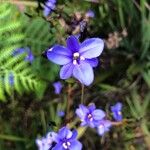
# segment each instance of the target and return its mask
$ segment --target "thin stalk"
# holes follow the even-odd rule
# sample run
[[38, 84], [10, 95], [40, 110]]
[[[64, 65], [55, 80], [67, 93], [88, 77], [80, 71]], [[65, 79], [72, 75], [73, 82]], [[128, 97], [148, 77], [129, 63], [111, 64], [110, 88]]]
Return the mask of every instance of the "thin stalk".
[[68, 87], [68, 92], [67, 101], [67, 105], [66, 118], [66, 123], [68, 123], [71, 117], [70, 114], [71, 100], [71, 93], [72, 89], [71, 88], [71, 84], [69, 84]]
[[84, 85], [82, 83], [81, 95], [81, 104], [84, 104]]

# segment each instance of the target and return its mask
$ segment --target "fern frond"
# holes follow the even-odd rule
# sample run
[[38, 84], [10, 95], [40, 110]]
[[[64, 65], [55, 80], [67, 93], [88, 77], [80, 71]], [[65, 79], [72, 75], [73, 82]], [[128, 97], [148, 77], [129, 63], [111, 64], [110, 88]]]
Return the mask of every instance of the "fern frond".
[[[24, 93], [25, 92], [33, 92], [37, 93], [37, 96], [41, 96], [43, 93], [46, 86], [45, 82], [41, 80], [33, 70], [31, 65], [30, 65], [28, 61], [24, 60], [27, 54], [25, 53], [15, 56], [13, 54], [14, 50], [18, 48], [25, 47], [25, 45], [23, 45], [23, 40], [25, 39], [26, 35], [22, 32], [20, 31], [23, 31], [23, 24], [22, 20], [14, 17], [10, 20], [12, 13], [15, 14], [17, 13], [17, 9], [13, 6], [8, 4], [1, 4], [0, 7], [0, 12], [1, 10], [0, 17], [0, 39], [2, 39], [2, 41], [0, 41], [0, 100], [4, 100], [6, 99], [6, 95], [10, 95], [11, 96], [13, 91], [15, 90], [20, 94]], [[13, 85], [10, 81], [10, 73], [13, 77]]]

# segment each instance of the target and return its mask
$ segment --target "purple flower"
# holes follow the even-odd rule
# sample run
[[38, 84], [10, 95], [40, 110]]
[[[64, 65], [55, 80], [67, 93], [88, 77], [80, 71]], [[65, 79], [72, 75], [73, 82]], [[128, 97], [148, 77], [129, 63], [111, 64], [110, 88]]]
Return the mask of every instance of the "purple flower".
[[81, 126], [89, 126], [93, 128], [97, 125], [98, 122], [102, 120], [105, 116], [105, 112], [100, 109], [96, 109], [95, 106], [95, 104], [92, 104], [87, 107], [81, 104], [77, 110], [76, 108], [76, 113], [81, 120], [82, 121]]
[[38, 150], [48, 150], [52, 147], [52, 143], [53, 143], [57, 135], [55, 132], [49, 132], [46, 137], [42, 137], [41, 139], [36, 139], [36, 143], [38, 148]]
[[122, 121], [122, 111], [121, 113], [122, 109], [122, 103], [119, 102], [117, 103], [113, 106], [111, 106], [111, 110], [113, 114], [114, 119], [117, 121]]
[[77, 79], [83, 84], [88, 86], [89, 85], [93, 82], [94, 78], [93, 67], [97, 66], [98, 62], [97, 57], [102, 53], [104, 46], [104, 41], [99, 38], [90, 38], [86, 40], [82, 43], [80, 44], [75, 36], [71, 36], [69, 37], [68, 37], [66, 42], [67, 46], [65, 47], [60, 45], [56, 45], [47, 51], [47, 55], [48, 59], [55, 63], [63, 66], [60, 71], [60, 78], [63, 79], [67, 79], [71, 77], [72, 76]]
[[36, 139], [36, 143], [38, 148], [38, 150], [49, 150], [50, 149], [52, 145], [51, 144], [53, 143], [48, 143], [47, 138], [44, 138], [40, 139]]
[[56, 138], [56, 141], [55, 142], [57, 143], [53, 149], [54, 150], [81, 150], [82, 148], [82, 144], [76, 139], [77, 137], [77, 132], [76, 130], [72, 131], [67, 128], [68, 127], [64, 127], [60, 129]]
[[57, 113], [57, 114], [59, 117], [63, 117], [65, 114], [65, 112], [61, 110], [60, 109]]
[[14, 85], [14, 77], [13, 73], [10, 73], [9, 76], [9, 83], [11, 86]]
[[99, 122], [97, 128], [97, 130], [98, 134], [102, 136], [104, 133], [109, 131], [111, 126], [112, 126], [111, 122], [108, 120], [103, 120]]
[[89, 18], [94, 18], [95, 17], [95, 13], [91, 10], [89, 10], [86, 12], [86, 16]]
[[58, 82], [53, 83], [53, 85], [55, 89], [55, 94], [60, 94], [61, 91], [63, 86], [61, 83], [61, 82], [58, 81]]
[[34, 58], [32, 51], [29, 49], [28, 48], [27, 55], [25, 58], [25, 60], [30, 62], [31, 64], [33, 62]]
[[55, 9], [56, 5], [56, 0], [47, 0], [44, 7], [43, 13], [46, 18], [52, 11], [53, 10]]
[[13, 56], [16, 56], [24, 53], [26, 50], [25, 48], [18, 48], [13, 51]]
[[20, 54], [26, 53], [27, 54], [25, 58], [25, 61], [29, 61], [31, 64], [34, 59], [34, 57], [31, 50], [27, 47], [25, 48], [19, 48], [13, 51], [13, 56], [22, 55]]

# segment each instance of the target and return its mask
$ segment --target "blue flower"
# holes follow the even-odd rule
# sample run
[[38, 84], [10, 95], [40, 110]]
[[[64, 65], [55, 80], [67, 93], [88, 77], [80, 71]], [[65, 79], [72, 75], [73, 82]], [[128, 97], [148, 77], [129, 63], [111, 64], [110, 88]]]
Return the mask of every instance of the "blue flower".
[[61, 110], [57, 111], [57, 114], [59, 117], [63, 117], [65, 114], [65, 112]]
[[102, 120], [105, 116], [105, 112], [100, 109], [96, 109], [95, 106], [95, 104], [92, 104], [87, 107], [81, 104], [77, 110], [76, 108], [76, 113], [77, 115], [81, 120], [82, 121], [81, 126], [89, 126], [93, 128], [97, 125], [98, 122]]
[[29, 49], [27, 52], [27, 57], [26, 55], [25, 60], [30, 62], [31, 64], [33, 62], [34, 58], [32, 51]]
[[99, 122], [97, 126], [97, 130], [98, 134], [102, 136], [104, 133], [109, 131], [111, 126], [112, 126], [111, 121], [107, 120], [103, 120]]
[[49, 132], [46, 137], [42, 137], [41, 139], [36, 139], [36, 143], [38, 148], [38, 150], [48, 150], [52, 147], [52, 143], [54, 142], [57, 135], [55, 132]]
[[90, 38], [86, 40], [82, 43], [80, 44], [75, 36], [71, 36], [69, 37], [68, 37], [66, 42], [67, 46], [65, 47], [60, 45], [56, 45], [47, 51], [47, 55], [48, 59], [55, 63], [59, 65], [63, 65], [63, 66], [60, 71], [60, 78], [63, 79], [67, 79], [71, 77], [72, 76], [77, 79], [83, 84], [88, 86], [89, 85], [93, 82], [94, 78], [93, 67], [97, 66], [98, 62], [97, 57], [102, 53], [104, 46], [104, 41], [99, 38]]
[[56, 0], [47, 0], [44, 7], [43, 13], [46, 18], [52, 11], [53, 10], [55, 9], [56, 5]]
[[53, 149], [54, 150], [81, 150], [82, 148], [82, 144], [76, 139], [77, 137], [77, 131], [75, 130], [72, 131], [67, 128], [68, 127], [64, 127], [60, 129], [56, 138], [56, 141], [55, 142], [57, 143]]
[[114, 119], [117, 121], [122, 121], [122, 103], [119, 102], [117, 103], [113, 106], [111, 106], [111, 110], [113, 114]]
[[95, 17], [95, 13], [91, 10], [89, 10], [86, 12], [86, 16], [89, 18], [94, 18]]
[[25, 48], [18, 48], [13, 51], [13, 56], [16, 56], [24, 53], [26, 50]]
[[14, 85], [14, 76], [12, 72], [10, 73], [9, 74], [9, 83], [11, 86]]
[[34, 57], [31, 50], [27, 47], [25, 48], [19, 48], [14, 50], [13, 52], [13, 56], [22, 55], [20, 54], [26, 53], [27, 54], [25, 58], [25, 61], [29, 61], [31, 64], [34, 59]]
[[55, 90], [55, 94], [60, 94], [61, 91], [63, 86], [61, 83], [62, 82], [57, 81], [59, 82], [54, 82], [53, 85]]

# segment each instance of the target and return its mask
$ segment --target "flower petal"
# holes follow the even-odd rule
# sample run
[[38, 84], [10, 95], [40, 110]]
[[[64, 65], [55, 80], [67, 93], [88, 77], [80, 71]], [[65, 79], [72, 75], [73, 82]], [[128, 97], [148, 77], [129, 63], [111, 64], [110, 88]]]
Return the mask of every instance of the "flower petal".
[[93, 58], [91, 59], [85, 59], [85, 61], [91, 65], [93, 67], [97, 67], [98, 63], [98, 59], [97, 58]]
[[61, 68], [60, 73], [60, 78], [63, 79], [67, 79], [71, 77], [73, 72], [74, 66], [72, 63], [70, 63], [65, 65]]
[[76, 109], [76, 113], [79, 118], [84, 121], [84, 120], [86, 116], [89, 112], [88, 108], [81, 104], [81, 106], [80, 104], [78, 109]]
[[93, 70], [90, 64], [89, 64], [85, 62], [81, 62], [78, 66], [78, 63], [77, 65], [73, 65], [75, 66], [73, 70], [73, 76], [77, 79], [83, 84], [87, 86], [91, 84], [92, 83], [94, 79], [94, 75]]
[[78, 134], [77, 130], [73, 130], [72, 133], [72, 137], [69, 139], [74, 140], [76, 139]]
[[102, 120], [99, 124], [99, 126], [97, 128], [98, 134], [102, 136], [104, 133], [109, 131], [111, 126], [112, 126], [111, 121], [107, 120]]
[[55, 148], [54, 146], [52, 150], [64, 150], [63, 146], [59, 143], [55, 145]]
[[77, 52], [79, 49], [79, 44], [78, 40], [75, 36], [71, 35], [73, 36], [68, 37], [66, 42], [68, 49], [69, 49], [73, 52]]
[[96, 108], [95, 104], [93, 103], [91, 104], [90, 104], [88, 108], [90, 112], [93, 112]]
[[88, 59], [98, 57], [102, 52], [104, 47], [104, 43], [102, 39], [98, 38], [90, 38], [92, 39], [88, 39], [83, 42], [80, 46], [80, 50], [79, 51], [81, 55], [85, 58], [90, 58]]
[[100, 120], [104, 118], [105, 116], [105, 112], [99, 109], [97, 109], [92, 112], [92, 113], [94, 120]]
[[82, 149], [82, 145], [79, 141], [75, 140], [76, 141], [71, 142], [70, 148], [68, 149], [73, 150], [81, 150]]
[[51, 61], [59, 65], [64, 65], [72, 61], [70, 56], [72, 55], [70, 51], [69, 49], [68, 51], [68, 49], [64, 47], [59, 45], [55, 45], [55, 46], [48, 50], [47, 53], [47, 58]]
[[61, 139], [68, 138], [68, 139], [71, 138], [72, 134], [72, 132], [66, 127], [64, 127], [60, 129], [58, 133], [58, 134]]

